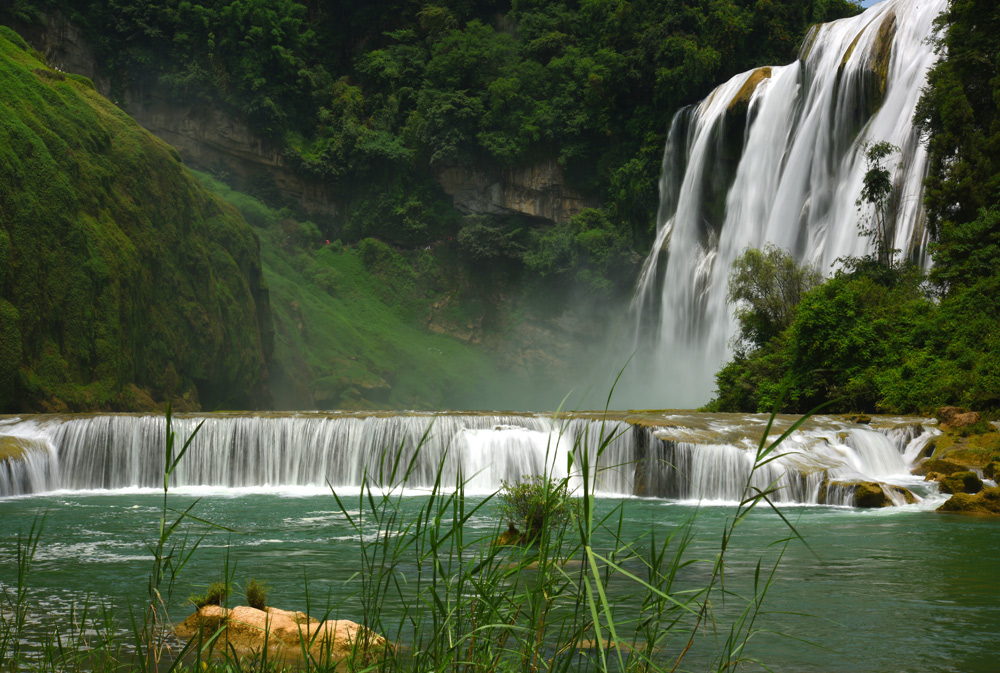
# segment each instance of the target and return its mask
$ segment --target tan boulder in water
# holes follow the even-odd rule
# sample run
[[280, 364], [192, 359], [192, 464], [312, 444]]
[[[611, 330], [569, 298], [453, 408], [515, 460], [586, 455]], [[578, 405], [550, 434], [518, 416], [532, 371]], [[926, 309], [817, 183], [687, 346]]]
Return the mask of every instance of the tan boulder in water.
[[355, 653], [355, 642], [358, 654], [365, 655], [388, 647], [386, 639], [358, 623], [348, 620], [329, 620], [321, 622], [301, 612], [287, 611], [269, 607], [264, 611], [242, 605], [228, 610], [220, 606], [210, 605], [201, 608], [176, 627], [175, 631], [179, 637], [189, 640], [200, 636], [204, 644], [215, 636], [212, 649], [229, 652], [231, 646], [239, 656], [263, 652], [265, 644], [270, 660], [301, 659], [304, 647], [315, 661], [332, 663], [345, 660]]

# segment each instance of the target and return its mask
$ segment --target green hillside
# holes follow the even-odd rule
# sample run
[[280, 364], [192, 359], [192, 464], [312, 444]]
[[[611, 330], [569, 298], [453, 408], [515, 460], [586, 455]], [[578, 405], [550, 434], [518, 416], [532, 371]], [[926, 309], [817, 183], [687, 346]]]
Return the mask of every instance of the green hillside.
[[152, 406], [172, 390], [194, 407], [255, 407], [269, 404], [267, 361], [272, 337], [268, 295], [261, 272], [257, 238], [234, 209], [206, 192], [182, 166], [176, 152], [133, 122], [127, 115], [95, 92], [87, 79], [52, 69], [42, 62], [12, 30], [0, 28], [0, 241], [0, 411], [130, 409]]
[[275, 327], [275, 345], [271, 371], [275, 404], [285, 408], [460, 408], [468, 405], [469, 393], [492, 371], [492, 363], [483, 350], [470, 347], [451, 337], [433, 334], [423, 327], [439, 289], [442, 270], [437, 257], [426, 251], [405, 257], [386, 244], [367, 238], [356, 246], [343, 246], [339, 240], [327, 244], [313, 223], [296, 221], [287, 211], [273, 209], [201, 173], [195, 173], [205, 185], [238, 208], [260, 237], [263, 269], [270, 291]]

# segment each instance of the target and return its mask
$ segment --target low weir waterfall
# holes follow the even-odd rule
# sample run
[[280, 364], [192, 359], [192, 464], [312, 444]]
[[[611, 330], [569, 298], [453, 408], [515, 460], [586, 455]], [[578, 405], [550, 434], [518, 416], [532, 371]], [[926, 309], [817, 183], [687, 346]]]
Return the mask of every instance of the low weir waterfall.
[[858, 234], [858, 200], [866, 167], [864, 153], [866, 143], [888, 141], [900, 148], [887, 165], [894, 170], [893, 245], [908, 259], [927, 265], [921, 182], [926, 170], [926, 151], [911, 121], [928, 71], [937, 59], [932, 42], [935, 17], [946, 8], [947, 0], [885, 0], [854, 17], [814, 27], [805, 39], [797, 61], [789, 65], [757, 69], [733, 77], [697, 105], [681, 110], [672, 121], [664, 156], [656, 241], [645, 263], [631, 308], [636, 357], [627, 386], [647, 405], [689, 408], [702, 405], [711, 398], [713, 375], [730, 355], [728, 344], [736, 327], [726, 300], [730, 265], [744, 249], [772, 243], [827, 273], [840, 257], [864, 255], [869, 241]]
[[[683, 501], [737, 501], [754, 462], [754, 449], [768, 419], [755, 415], [725, 417], [696, 414], [663, 416], [654, 424], [586, 417], [560, 418], [544, 415], [468, 415], [444, 414], [352, 415], [304, 413], [257, 415], [223, 414], [174, 418], [179, 445], [204, 421], [173, 477], [172, 488], [199, 488], [213, 491], [268, 490], [308, 493], [357, 492], [363, 483], [420, 494], [433, 487], [440, 468], [443, 487], [453, 487], [461, 481], [467, 493], [494, 493], [505, 481], [516, 482], [536, 473], [569, 478], [572, 488], [580, 488], [584, 452], [593, 466], [588, 477], [599, 494], [664, 498]], [[66, 418], [51, 415], [0, 420], [0, 446], [17, 447], [21, 457], [0, 461], [0, 498], [58, 491], [121, 491], [162, 489], [166, 421], [163, 416], [102, 415]], [[753, 479], [757, 487], [778, 484], [777, 502], [852, 505], [853, 487], [858, 481], [906, 482], [910, 466], [938, 430], [913, 420], [896, 420], [877, 429], [829, 417], [819, 417], [780, 444], [781, 457], [758, 470]], [[787, 427], [791, 420], [783, 418], [774, 428]], [[897, 501], [898, 493], [888, 488], [887, 494]]]

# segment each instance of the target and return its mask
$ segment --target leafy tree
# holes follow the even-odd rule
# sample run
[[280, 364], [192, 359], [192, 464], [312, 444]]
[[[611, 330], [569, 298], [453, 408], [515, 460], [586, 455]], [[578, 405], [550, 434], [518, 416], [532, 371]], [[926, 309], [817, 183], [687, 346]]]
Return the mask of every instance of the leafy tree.
[[981, 208], [973, 222], [960, 224], [947, 220], [940, 225], [940, 242], [932, 244], [932, 248], [935, 264], [931, 272], [931, 279], [939, 286], [948, 291], [975, 286], [981, 279], [1000, 277], [1000, 206], [995, 205], [989, 208]]
[[894, 265], [894, 258], [898, 250], [893, 248], [894, 230], [895, 192], [892, 172], [883, 163], [888, 157], [900, 151], [898, 147], [886, 141], [865, 144], [866, 171], [860, 196], [856, 202], [860, 216], [858, 224], [859, 232], [871, 241], [875, 249], [875, 261], [890, 271]]
[[763, 249], [747, 248], [734, 262], [729, 276], [727, 301], [736, 307], [734, 313], [739, 325], [739, 331], [735, 338], [736, 350], [743, 354], [760, 347], [775, 338], [792, 324], [797, 306], [805, 293], [820, 283], [823, 276], [809, 263], [799, 265], [791, 255], [772, 244], [766, 244]]

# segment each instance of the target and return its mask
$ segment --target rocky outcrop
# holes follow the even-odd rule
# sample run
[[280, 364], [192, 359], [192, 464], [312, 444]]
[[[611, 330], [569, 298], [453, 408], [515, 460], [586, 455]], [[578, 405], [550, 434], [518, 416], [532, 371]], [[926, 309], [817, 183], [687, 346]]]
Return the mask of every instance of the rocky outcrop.
[[453, 165], [438, 170], [435, 177], [445, 192], [452, 197], [456, 209], [467, 214], [504, 215], [520, 215], [557, 222], [565, 222], [586, 208], [596, 207], [598, 202], [568, 187], [562, 169], [554, 159], [530, 165], [501, 169], [494, 169], [481, 166]]
[[64, 72], [80, 74], [90, 79], [99, 93], [106, 97], [110, 97], [110, 80], [98, 70], [96, 57], [90, 45], [84, 37], [82, 30], [74, 24], [60, 11], [54, 11], [44, 16], [42, 23], [19, 26], [19, 31], [29, 44], [44, 56], [48, 64]]
[[913, 504], [917, 502], [916, 497], [907, 489], [900, 486], [870, 481], [839, 482], [827, 479], [821, 483], [817, 503], [823, 505], [848, 505], [860, 508], [879, 508], [893, 506], [900, 504]]
[[494, 546], [501, 546], [516, 545], [522, 543], [523, 537], [519, 530], [515, 527], [513, 523], [508, 523], [508, 529], [496, 538], [493, 543]]
[[741, 88], [729, 103], [727, 110], [730, 114], [739, 115], [745, 115], [749, 108], [749, 104], [753, 94], [763, 81], [770, 78], [772, 74], [771, 67], [762, 67], [753, 71], [744, 83]]
[[936, 511], [958, 513], [995, 515], [1000, 516], [1000, 487], [988, 487], [974, 495], [963, 493], [956, 493], [947, 501], [939, 507]]
[[213, 105], [191, 104], [175, 101], [156, 92], [129, 91], [125, 101], [125, 109], [139, 124], [177, 149], [187, 165], [204, 170], [223, 164], [243, 181], [263, 171], [271, 176], [283, 197], [299, 201], [307, 211], [335, 215], [339, 209], [333, 198], [322, 183], [305, 180], [296, 175], [285, 163], [283, 151], [256, 134], [245, 121]]
[[390, 646], [385, 639], [364, 626], [348, 620], [329, 620], [321, 622], [301, 612], [287, 611], [269, 607], [265, 611], [245, 606], [228, 609], [215, 605], [208, 605], [200, 609], [175, 628], [177, 635], [185, 641], [201, 637], [201, 643], [207, 643], [215, 636], [212, 648], [229, 653], [231, 647], [240, 656], [262, 653], [266, 643], [269, 660], [278, 662], [301, 659], [304, 647], [315, 663], [334, 664], [355, 656], [370, 656]]
[[980, 492], [983, 488], [983, 482], [973, 471], [960, 471], [947, 476], [942, 476], [938, 481], [939, 485], [939, 489], [942, 493], [951, 494], [962, 493], [975, 494]]
[[970, 411], [965, 411], [961, 408], [950, 406], [939, 407], [936, 415], [939, 421], [939, 427], [944, 431], [951, 430], [975, 424], [981, 421], [981, 416], [978, 412]]
[[925, 461], [911, 471], [912, 474], [920, 476], [928, 476], [932, 474], [936, 474], [946, 476], [968, 469], [964, 464], [954, 461], [946, 459], [930, 459]]

